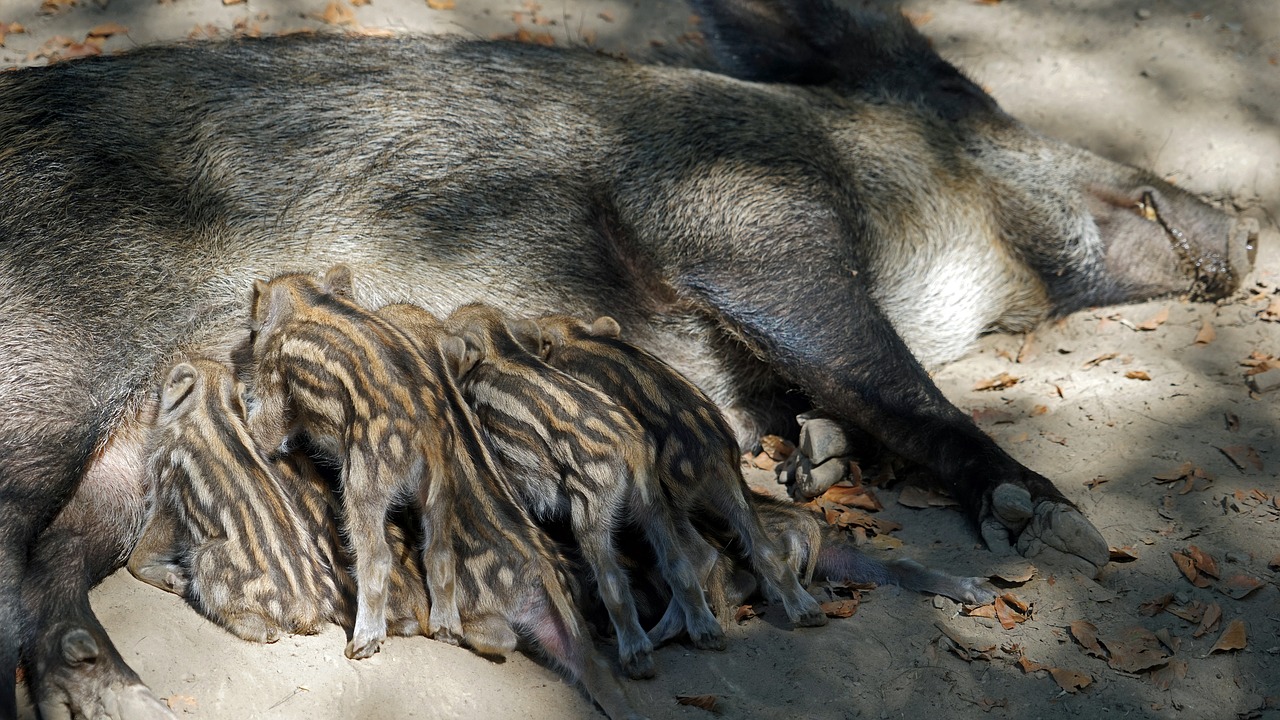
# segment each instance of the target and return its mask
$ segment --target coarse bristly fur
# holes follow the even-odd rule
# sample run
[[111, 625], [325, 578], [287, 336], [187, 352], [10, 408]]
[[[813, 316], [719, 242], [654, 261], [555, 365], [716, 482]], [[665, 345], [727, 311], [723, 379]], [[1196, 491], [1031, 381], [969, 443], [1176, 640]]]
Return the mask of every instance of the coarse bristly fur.
[[[639, 526], [655, 551], [661, 575], [671, 588], [692, 642], [700, 648], [724, 649], [724, 633], [707, 605], [697, 570], [681, 541], [654, 470], [656, 461], [653, 440], [631, 413], [597, 390], [550, 366], [528, 352], [513, 336], [509, 320], [494, 307], [471, 303], [452, 312], [444, 327], [464, 340], [474, 361], [460, 379], [460, 388], [494, 447], [497, 458], [530, 512], [540, 521], [568, 523], [612, 619], [623, 669], [634, 679], [654, 675], [650, 641], [638, 622], [627, 575], [618, 565], [614, 537], [621, 524], [630, 520]], [[523, 331], [536, 328], [524, 320]]]
[[[1029, 130], [944, 59], [902, 17], [866, 7], [850, 13], [824, 0], [698, 0], [694, 5], [716, 61], [708, 70], [630, 63], [584, 50], [457, 38], [269, 38], [159, 47], [0, 74], [0, 517], [0, 626], [18, 630], [0, 635], [0, 716], [16, 713], [14, 679], [20, 653], [38, 702], [77, 714], [113, 701], [154, 717], [164, 710], [116, 654], [87, 601], [88, 588], [119, 562], [120, 542], [107, 537], [142, 499], [132, 424], [179, 352], [225, 358], [244, 338], [244, 309], [252, 279], [349, 263], [366, 279], [370, 306], [408, 299], [444, 316], [463, 301], [482, 300], [518, 314], [613, 315], [637, 344], [670, 360], [723, 409], [742, 441], [793, 426], [795, 413], [817, 406], [930, 470], [960, 500], [989, 544], [1094, 573], [1107, 561], [1107, 542], [1045, 477], [1011, 458], [936, 389], [925, 369], [963, 353], [981, 331], [1018, 328], [1080, 307], [1174, 293], [1221, 298], [1245, 275], [1251, 228], [1147, 172], [1105, 160]], [[75, 494], [81, 511], [52, 533], [50, 525]]]
[[[564, 558], [518, 499], [519, 491], [499, 467], [487, 438], [450, 376], [443, 390], [449, 401], [449, 432], [454, 438], [455, 472], [437, 479], [449, 485], [439, 495], [448, 498], [448, 512], [439, 514], [436, 543], [427, 545], [428, 584], [436, 581], [430, 570], [448, 557], [454, 563], [452, 592], [459, 612], [463, 642], [482, 654], [507, 655], [522, 637], [574, 680], [581, 681], [590, 696], [612, 718], [636, 718], [623, 689], [605, 661], [593, 647], [586, 623], [574, 602], [576, 592]], [[435, 317], [416, 306], [400, 304], [380, 308], [379, 317], [406, 330], [423, 353], [444, 355], [455, 377], [475, 361], [461, 340], [446, 333]]]
[[251, 441], [246, 426], [244, 388], [226, 365], [199, 358], [178, 363], [171, 369], [160, 396], [160, 409], [152, 435], [149, 467], [154, 479], [154, 508], [150, 522], [127, 566], [137, 578], [187, 598], [205, 615], [239, 637], [256, 642], [275, 642], [282, 633], [315, 634], [323, 623], [339, 620], [343, 600], [329, 562], [280, 480], [292, 481], [306, 469], [285, 459], [273, 464]]

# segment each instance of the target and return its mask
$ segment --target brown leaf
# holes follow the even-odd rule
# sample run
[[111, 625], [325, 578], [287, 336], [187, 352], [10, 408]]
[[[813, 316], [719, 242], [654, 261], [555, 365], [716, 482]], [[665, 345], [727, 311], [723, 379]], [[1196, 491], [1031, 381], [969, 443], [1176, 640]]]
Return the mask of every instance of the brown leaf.
[[1244, 621], [1240, 619], [1229, 622], [1218, 640], [1210, 650], [1210, 654], [1217, 652], [1225, 652], [1243, 649], [1247, 647], [1246, 628]]
[[759, 615], [751, 605], [741, 605], [736, 610], [734, 616], [735, 622], [742, 624], [751, 619], [757, 618]]
[[338, 26], [345, 25], [356, 25], [356, 19], [353, 11], [350, 7], [340, 0], [331, 0], [320, 15], [314, 16], [326, 24]]
[[194, 697], [187, 695], [176, 694], [163, 698], [166, 704], [171, 711], [180, 712], [191, 712], [195, 710], [197, 706], [197, 702]]
[[1097, 638], [1097, 628], [1093, 624], [1083, 620], [1071, 622], [1069, 627], [1071, 635], [1076, 641], [1088, 654], [1103, 659], [1107, 658], [1105, 651], [1099, 644]]
[[1104, 476], [1098, 476], [1091, 480], [1084, 483], [1091, 490], [1095, 489], [1101, 485], [1109, 481], [1109, 479]]
[[1169, 306], [1165, 306], [1163, 309], [1147, 320], [1136, 325], [1135, 328], [1140, 331], [1154, 331], [1168, 320], [1170, 312]]
[[1134, 549], [1132, 546], [1125, 546], [1121, 547], [1113, 547], [1109, 548], [1109, 559], [1111, 562], [1124, 563], [1136, 561], [1138, 558]]
[[428, 8], [435, 10], [453, 10], [455, 7], [455, 0], [426, 0]]
[[1194, 463], [1187, 461], [1180, 466], [1176, 470], [1156, 475], [1152, 478], [1162, 483], [1181, 480], [1192, 475], [1195, 469]]
[[838, 484], [831, 487], [820, 497], [825, 500], [849, 507], [875, 512], [884, 508], [869, 488], [860, 485], [854, 487]]
[[1234, 599], [1239, 600], [1249, 595], [1264, 585], [1263, 581], [1255, 577], [1242, 574], [1238, 574], [1232, 576], [1218, 586], [1218, 589]]
[[904, 10], [903, 13], [914, 27], [919, 27], [929, 22], [934, 17], [932, 12], [925, 11], [923, 12]]
[[87, 34], [88, 37], [109, 37], [113, 35], [126, 34], [130, 31], [128, 27], [116, 22], [110, 22], [98, 25], [91, 29]]
[[1007, 630], [1012, 629], [1018, 624], [1027, 621], [1030, 617], [1028, 605], [1010, 593], [1006, 593], [995, 600], [994, 604], [996, 618], [1003, 628]]
[[1221, 606], [1217, 603], [1211, 603], [1205, 608], [1198, 628], [1192, 634], [1194, 638], [1198, 638], [1214, 630], [1217, 626], [1222, 616]]
[[1212, 577], [1216, 579], [1220, 577], [1218, 567], [1213, 557], [1196, 546], [1193, 545], [1186, 548], [1186, 553], [1193, 559], [1199, 572]]
[[1054, 680], [1062, 690], [1073, 694], [1085, 688], [1093, 681], [1090, 675], [1073, 670], [1060, 668], [1049, 668], [1049, 671]]
[[795, 445], [790, 441], [777, 435], [765, 435], [760, 440], [763, 452], [767, 453], [772, 459], [779, 462], [785, 460], [795, 452]]
[[1216, 332], [1210, 321], [1204, 318], [1200, 329], [1194, 339], [1193, 343], [1197, 345], [1206, 345], [1214, 341], [1216, 337]]
[[1163, 690], [1167, 690], [1177, 681], [1183, 680], [1187, 674], [1188, 664], [1183, 661], [1173, 660], [1163, 667], [1153, 670], [1149, 677], [1152, 683], [1159, 688]]
[[1233, 445], [1218, 448], [1240, 472], [1251, 470], [1255, 472], [1263, 472], [1263, 463], [1256, 449], [1247, 445]]
[[871, 546], [884, 550], [893, 550], [900, 549], [904, 544], [902, 540], [888, 535], [878, 534], [868, 540]]
[[856, 599], [843, 599], [824, 603], [819, 605], [828, 618], [845, 618], [852, 617], [856, 612], [859, 606], [859, 601]]
[[1171, 653], [1176, 653], [1180, 647], [1181, 641], [1179, 637], [1172, 635], [1168, 628], [1162, 628], [1154, 634], [1163, 646], [1167, 647]]
[[1190, 623], [1199, 623], [1202, 619], [1206, 610], [1204, 603], [1199, 602], [1195, 602], [1189, 605], [1171, 605], [1166, 608], [1166, 611]]
[[718, 696], [714, 695], [676, 695], [677, 704], [696, 707], [710, 712], [717, 713], [719, 712], [717, 708]]
[[605, 22], [611, 23], [615, 21], [614, 15], [610, 12], [606, 11], [602, 11], [597, 14], [599, 19]]
[[1139, 614], [1144, 616], [1151, 617], [1163, 612], [1172, 602], [1174, 598], [1174, 593], [1168, 593], [1160, 597], [1142, 603], [1139, 607]]
[[1049, 669], [1048, 666], [1037, 663], [1031, 660], [1024, 655], [1020, 655], [1017, 662], [1025, 674], [1029, 674], [1037, 671]]
[[1131, 370], [1125, 373], [1125, 378], [1143, 381], [1150, 381], [1151, 379], [1150, 375], [1146, 372], [1141, 370]]
[[1012, 376], [1005, 372], [1003, 372], [992, 378], [980, 381], [973, 386], [973, 391], [993, 391], [1005, 389], [1011, 387], [1019, 382], [1019, 378]]
[[39, 10], [40, 14], [47, 15], [59, 14], [68, 10], [76, 4], [76, 0], [43, 0]]
[[1008, 583], [1017, 584], [1027, 583], [1037, 572], [1036, 566], [1024, 560], [1017, 560], [1010, 562], [1002, 563], [993, 571], [987, 577]]
[[1119, 354], [1115, 352], [1109, 352], [1098, 356], [1084, 363], [1083, 368], [1086, 369], [1095, 367], [1106, 361], [1117, 358]]
[[1195, 562], [1190, 556], [1175, 552], [1170, 552], [1171, 557], [1184, 576], [1194, 585], [1198, 587], [1205, 588], [1209, 587], [1212, 583], [1206, 578], [1201, 576], [1196, 566]]
[[1125, 672], [1137, 673], [1166, 663], [1168, 658], [1165, 648], [1153, 632], [1140, 626], [1133, 626], [1119, 631], [1117, 634], [1101, 638], [1100, 641], [1109, 653], [1108, 664], [1111, 668]]

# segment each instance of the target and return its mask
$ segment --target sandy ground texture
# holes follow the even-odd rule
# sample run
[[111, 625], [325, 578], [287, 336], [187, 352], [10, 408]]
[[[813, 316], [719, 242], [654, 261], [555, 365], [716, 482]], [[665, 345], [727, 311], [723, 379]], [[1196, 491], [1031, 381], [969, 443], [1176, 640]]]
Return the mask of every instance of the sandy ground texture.
[[[704, 718], [708, 710], [677, 704], [677, 695], [715, 695], [719, 714], [726, 718], [979, 717], [1280, 717], [1280, 494], [1279, 389], [1273, 389], [1280, 350], [1280, 242], [1273, 223], [1280, 210], [1280, 7], [1274, 0], [911, 0], [906, 9], [944, 55], [966, 69], [1010, 111], [1036, 128], [1121, 161], [1143, 165], [1185, 187], [1260, 218], [1265, 229], [1258, 267], [1237, 296], [1216, 306], [1169, 300], [1082, 312], [1025, 336], [994, 336], [936, 376], [943, 389], [1019, 459], [1053, 478], [1130, 561], [1113, 563], [1096, 582], [1040, 569], [1029, 581], [1009, 583], [1005, 620], [967, 616], [952, 602], [883, 589], [866, 592], [855, 615], [815, 630], [790, 631], [779, 608], [730, 626], [728, 651], [710, 654], [675, 645], [658, 652], [659, 678], [628, 685], [636, 705], [652, 718]], [[118, 572], [93, 594], [94, 605], [126, 659], [179, 714], [211, 718], [306, 718], [371, 717], [548, 719], [597, 716], [591, 704], [550, 670], [521, 655], [499, 664], [426, 639], [392, 639], [373, 660], [348, 662], [340, 629], [257, 647], [234, 639], [170, 596]], [[639, 49], [697, 30], [687, 10], [671, 0], [633, 2], [455, 0], [372, 0], [356, 7], [339, 0], [254, 0], [230, 5], [210, 0], [0, 0], [0, 65], [17, 65], [184, 38], [308, 29], [372, 32], [453, 31], [484, 37], [520, 33], [532, 41], [593, 43], [614, 50]], [[884, 556], [907, 555], [961, 574], [981, 574], [998, 566], [954, 508], [909, 508], [922, 502], [899, 485], [872, 490], [884, 507], [875, 517], [902, 525], [878, 543]], [[1021, 580], [1027, 565], [1008, 558], [1004, 575]]]

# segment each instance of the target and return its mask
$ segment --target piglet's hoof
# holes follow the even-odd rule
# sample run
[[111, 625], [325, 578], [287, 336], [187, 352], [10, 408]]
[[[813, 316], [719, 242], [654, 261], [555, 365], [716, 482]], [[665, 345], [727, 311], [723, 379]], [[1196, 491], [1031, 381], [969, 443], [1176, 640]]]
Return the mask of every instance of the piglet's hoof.
[[1041, 563], [1078, 571], [1090, 577], [1096, 577], [1109, 560], [1109, 548], [1099, 531], [1075, 508], [1065, 502], [1044, 498], [1034, 501], [1029, 491], [1019, 486], [1005, 483], [992, 492], [980, 523], [983, 539], [994, 552], [1013, 548], [1023, 556]]
[[347, 658], [355, 660], [364, 659], [371, 657], [379, 651], [382, 640], [382, 638], [375, 637], [371, 638], [363, 639], [354, 638], [348, 642], [344, 651]]

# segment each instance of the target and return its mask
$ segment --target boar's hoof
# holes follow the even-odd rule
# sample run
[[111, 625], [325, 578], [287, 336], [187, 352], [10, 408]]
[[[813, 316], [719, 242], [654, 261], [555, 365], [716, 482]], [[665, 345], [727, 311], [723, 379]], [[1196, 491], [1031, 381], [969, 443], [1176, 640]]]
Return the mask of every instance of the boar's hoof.
[[66, 720], [85, 718], [93, 720], [173, 720], [174, 715], [136, 676], [118, 657], [112, 649], [105, 650], [92, 633], [82, 628], [73, 628], [63, 635], [57, 646], [61, 662], [56, 662], [43, 674], [38, 689], [40, 716], [46, 720]]
[[779, 482], [788, 484], [788, 492], [794, 500], [804, 502], [823, 493], [832, 486], [849, 476], [849, 466], [847, 458], [832, 458], [819, 465], [813, 464], [810, 459], [797, 452], [791, 456], [794, 463], [780, 469]]
[[804, 414], [797, 417], [801, 425], [798, 448], [814, 465], [821, 465], [831, 459], [850, 455], [852, 451], [848, 436], [836, 421], [823, 417], [814, 417]]
[[689, 628], [688, 633], [692, 643], [697, 649], [716, 651], [724, 651], [727, 646], [726, 636], [717, 622], [699, 629]]
[[1068, 505], [1043, 499], [1036, 507], [1033, 517], [1019, 536], [1016, 545], [1018, 552], [1027, 558], [1036, 558], [1047, 563], [1076, 570], [1090, 577], [1096, 577], [1109, 560], [1109, 547], [1099, 532], [1077, 509]]

